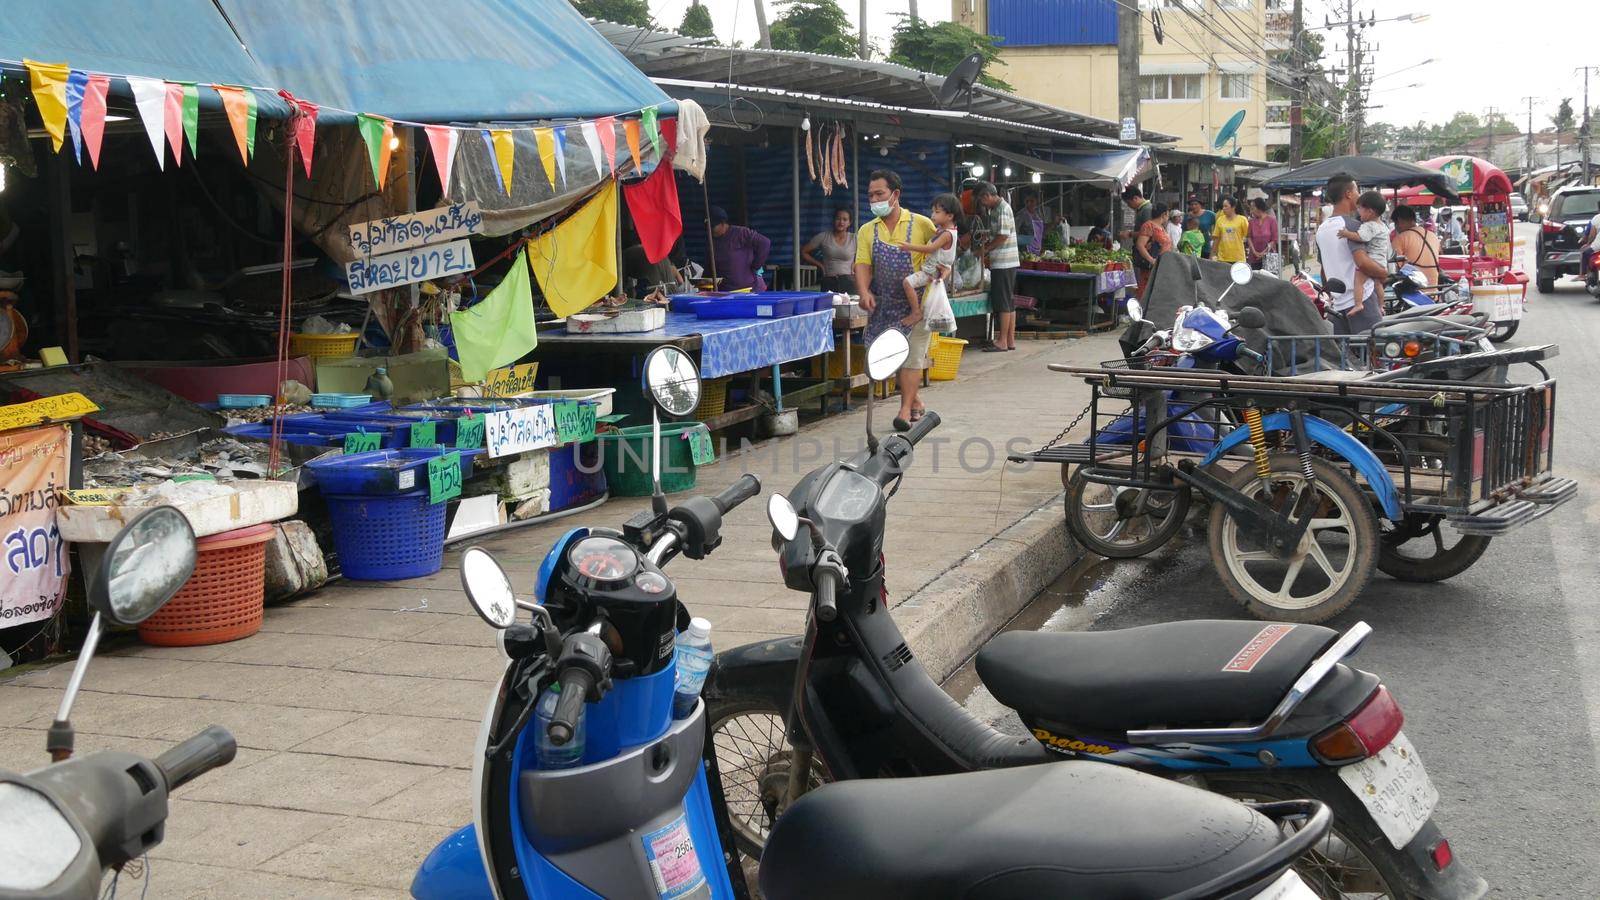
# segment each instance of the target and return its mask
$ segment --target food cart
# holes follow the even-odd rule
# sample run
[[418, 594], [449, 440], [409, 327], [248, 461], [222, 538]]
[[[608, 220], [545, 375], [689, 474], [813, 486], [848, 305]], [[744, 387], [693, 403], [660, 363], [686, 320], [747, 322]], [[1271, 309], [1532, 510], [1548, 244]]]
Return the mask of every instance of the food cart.
[[[1418, 164], [1444, 173], [1471, 212], [1466, 221], [1467, 254], [1441, 254], [1439, 270], [1467, 286], [1475, 300], [1475, 310], [1487, 314], [1495, 325], [1490, 338], [1496, 342], [1510, 338], [1517, 331], [1524, 309], [1528, 276], [1514, 265], [1514, 217], [1510, 208], [1511, 181], [1500, 168], [1478, 157], [1457, 155], [1434, 158]], [[1434, 205], [1435, 195], [1427, 186], [1414, 185], [1397, 190], [1396, 203], [1425, 207]]]

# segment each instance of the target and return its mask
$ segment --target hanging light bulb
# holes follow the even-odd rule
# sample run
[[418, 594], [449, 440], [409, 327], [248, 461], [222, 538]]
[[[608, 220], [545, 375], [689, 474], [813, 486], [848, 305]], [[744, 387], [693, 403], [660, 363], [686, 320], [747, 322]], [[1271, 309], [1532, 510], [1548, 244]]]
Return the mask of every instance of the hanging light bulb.
[[926, 152], [919, 152], [918, 157], [919, 161], [925, 161], [927, 157]]
[[1038, 184], [1042, 182], [1042, 176], [1040, 172], [1032, 172], [1031, 179], [1032, 183]]
[[806, 114], [800, 126], [802, 131], [810, 132], [811, 128], [811, 121], [808, 114]]
[[888, 154], [888, 147], [879, 147], [879, 155], [882, 157], [886, 157]]
[[400, 149], [400, 140], [398, 136], [392, 136], [389, 141], [389, 147], [390, 151], [394, 151]]
[[1006, 166], [1003, 171], [1004, 176], [1008, 178], [1012, 176], [1013, 172], [1011, 166]]
[[974, 164], [971, 168], [971, 172], [974, 178], [975, 177], [981, 178], [985, 172], [985, 167], [981, 164]]

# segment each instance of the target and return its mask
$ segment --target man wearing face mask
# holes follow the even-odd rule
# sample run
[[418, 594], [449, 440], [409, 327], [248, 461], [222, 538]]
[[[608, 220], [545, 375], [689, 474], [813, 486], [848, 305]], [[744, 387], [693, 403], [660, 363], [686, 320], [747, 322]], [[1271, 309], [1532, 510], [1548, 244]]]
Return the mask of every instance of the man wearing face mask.
[[928, 245], [936, 232], [930, 218], [900, 208], [901, 180], [896, 172], [887, 169], [872, 171], [866, 187], [873, 219], [858, 230], [854, 273], [861, 306], [870, 314], [864, 337], [869, 343], [886, 330], [895, 329], [907, 335], [911, 352], [898, 377], [902, 400], [902, 415], [895, 420], [896, 428], [904, 430], [923, 413], [918, 393], [931, 339], [927, 324], [913, 315], [903, 287], [904, 279], [921, 265], [921, 254], [913, 254], [905, 245]]

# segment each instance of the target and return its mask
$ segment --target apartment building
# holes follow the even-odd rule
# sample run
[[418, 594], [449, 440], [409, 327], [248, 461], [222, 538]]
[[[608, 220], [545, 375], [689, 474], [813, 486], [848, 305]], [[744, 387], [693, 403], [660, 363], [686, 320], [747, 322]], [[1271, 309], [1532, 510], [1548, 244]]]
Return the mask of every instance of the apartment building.
[[[1268, 160], [1270, 149], [1289, 142], [1289, 99], [1285, 66], [1274, 62], [1287, 52], [1291, 31], [1289, 0], [953, 0], [952, 16], [958, 23], [1001, 39], [1003, 67], [994, 71], [1024, 97], [1113, 120], [1117, 118], [1117, 4], [1138, 2], [1141, 10], [1140, 113], [1142, 128], [1181, 136], [1180, 150], [1232, 153], [1233, 141], [1216, 152], [1212, 144], [1222, 126], [1242, 109], [1245, 115], [1236, 135], [1238, 154], [1245, 159]], [[1152, 12], [1162, 27], [1158, 41]]]

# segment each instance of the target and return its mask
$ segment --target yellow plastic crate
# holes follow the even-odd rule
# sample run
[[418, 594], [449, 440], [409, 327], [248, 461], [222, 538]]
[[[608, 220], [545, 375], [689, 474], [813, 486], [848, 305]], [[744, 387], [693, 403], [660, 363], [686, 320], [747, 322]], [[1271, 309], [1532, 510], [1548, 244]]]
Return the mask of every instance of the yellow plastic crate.
[[345, 358], [353, 356], [360, 336], [357, 332], [336, 334], [322, 334], [290, 333], [289, 358], [308, 357], [314, 360], [322, 358]]
[[928, 376], [931, 381], [949, 381], [956, 380], [964, 349], [969, 341], [962, 339], [945, 337], [934, 333], [931, 337], [930, 350], [931, 365]]

